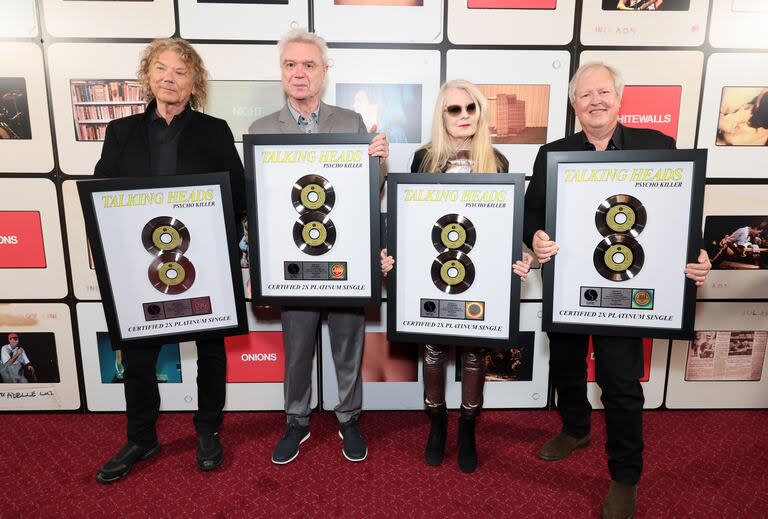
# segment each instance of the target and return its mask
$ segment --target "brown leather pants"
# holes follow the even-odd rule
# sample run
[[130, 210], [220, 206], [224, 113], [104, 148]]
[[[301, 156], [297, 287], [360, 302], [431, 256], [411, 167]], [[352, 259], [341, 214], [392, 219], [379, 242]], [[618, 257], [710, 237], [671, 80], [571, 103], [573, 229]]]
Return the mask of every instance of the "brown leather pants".
[[[481, 412], [483, 401], [483, 390], [485, 378], [485, 353], [483, 349], [477, 348], [461, 349], [462, 391], [461, 416], [476, 417]], [[445, 407], [446, 367], [448, 352], [448, 346], [425, 344], [423, 369], [424, 385], [424, 398], [427, 411], [438, 408]]]

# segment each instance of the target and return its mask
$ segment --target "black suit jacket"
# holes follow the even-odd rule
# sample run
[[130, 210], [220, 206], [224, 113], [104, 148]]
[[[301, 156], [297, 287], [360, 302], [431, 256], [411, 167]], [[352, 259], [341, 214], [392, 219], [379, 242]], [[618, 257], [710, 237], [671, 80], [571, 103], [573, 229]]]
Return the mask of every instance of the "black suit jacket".
[[[547, 159], [547, 152], [554, 151], [578, 151], [585, 150], [586, 138], [583, 131], [578, 133], [547, 144], [540, 148], [534, 163], [532, 177], [525, 194], [524, 243], [531, 249], [534, 232], [545, 227], [546, 203]], [[656, 130], [631, 128], [618, 125], [621, 132], [621, 149], [628, 150], [676, 149], [674, 139]]]
[[[230, 181], [236, 218], [246, 210], [243, 166], [234, 143], [234, 139], [230, 129], [225, 121], [196, 111], [190, 111], [187, 116], [191, 118], [179, 136], [177, 155], [177, 174], [198, 174], [228, 171], [230, 175]], [[101, 157], [95, 167], [94, 174], [98, 177], [140, 177], [152, 175], [150, 163], [150, 146], [145, 112], [111, 121], [107, 127]], [[152, 101], [146, 111], [154, 110], [156, 105]]]

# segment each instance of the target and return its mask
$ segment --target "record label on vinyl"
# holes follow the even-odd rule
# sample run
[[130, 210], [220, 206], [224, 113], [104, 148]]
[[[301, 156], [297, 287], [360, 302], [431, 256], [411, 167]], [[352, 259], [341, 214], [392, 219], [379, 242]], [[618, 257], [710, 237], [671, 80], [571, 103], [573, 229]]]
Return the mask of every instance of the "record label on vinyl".
[[144, 226], [141, 236], [142, 242], [146, 250], [154, 255], [159, 255], [166, 252], [183, 253], [189, 248], [190, 238], [190, 234], [187, 228], [181, 221], [169, 216], [159, 216], [151, 220]]
[[463, 292], [470, 288], [475, 276], [475, 269], [473, 264], [467, 255], [459, 251], [447, 251], [439, 255], [434, 261], [431, 268], [431, 274], [432, 280], [436, 287], [443, 292], [450, 294], [458, 294]]
[[330, 182], [325, 178], [319, 175], [312, 175], [302, 177], [296, 181], [292, 189], [291, 198], [295, 209], [301, 214], [311, 211], [316, 211], [327, 213], [331, 211], [335, 202], [335, 192]]
[[599, 242], [595, 249], [593, 256], [593, 262], [596, 269], [603, 277], [611, 281], [623, 281], [634, 278], [641, 271], [644, 261], [644, 251], [638, 242], [629, 235], [614, 234], [608, 236]]
[[595, 216], [595, 224], [601, 235], [606, 236], [613, 234], [628, 234], [635, 238], [641, 233], [647, 222], [647, 214], [644, 206], [637, 198], [624, 194], [617, 194], [609, 197], [598, 206]]
[[448, 250], [455, 250], [467, 253], [474, 247], [476, 239], [476, 234], [475, 227], [469, 219], [459, 214], [447, 214], [438, 219], [433, 227], [431, 236], [433, 244], [438, 252], [444, 252]]
[[336, 232], [335, 227], [331, 219], [326, 215], [320, 212], [313, 211], [302, 215], [295, 223], [293, 229], [293, 238], [295, 243], [300, 250], [309, 255], [317, 256], [327, 253], [333, 246], [336, 239]]
[[157, 290], [165, 294], [174, 295], [182, 293], [186, 291], [193, 285], [196, 275], [194, 267], [188, 259], [179, 253], [162, 253], [153, 260], [148, 269], [148, 277], [153, 287]]

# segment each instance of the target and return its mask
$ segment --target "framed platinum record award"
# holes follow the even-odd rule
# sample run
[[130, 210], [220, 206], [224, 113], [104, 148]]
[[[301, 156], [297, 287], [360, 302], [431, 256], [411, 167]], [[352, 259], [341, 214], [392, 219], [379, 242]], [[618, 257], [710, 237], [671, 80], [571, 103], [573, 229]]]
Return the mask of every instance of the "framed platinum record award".
[[247, 322], [234, 223], [234, 213], [228, 173], [110, 179], [81, 181], [77, 184], [109, 332], [113, 346], [145, 346], [206, 339], [247, 333]]
[[645, 150], [641, 151], [608, 151], [550, 152], [547, 157], [546, 233], [559, 244], [559, 250], [551, 262], [544, 264], [544, 312], [542, 326], [545, 331], [681, 339], [690, 339], [693, 334], [696, 292], [695, 283], [684, 276], [685, 264], [697, 262], [701, 244], [701, 229], [706, 167], [706, 150]]
[[368, 155], [368, 145], [373, 136], [369, 134], [266, 134], [243, 136], [249, 221], [249, 246], [252, 300], [255, 305], [379, 306], [381, 298], [380, 266], [379, 159]]
[[518, 333], [520, 280], [512, 271], [513, 263], [522, 257], [522, 237], [524, 176], [520, 174], [485, 174], [427, 173], [423, 174], [389, 174], [388, 179], [388, 254], [395, 258], [395, 266], [387, 276], [388, 312], [388, 337], [391, 342], [410, 342], [465, 346], [507, 348], [514, 345]]

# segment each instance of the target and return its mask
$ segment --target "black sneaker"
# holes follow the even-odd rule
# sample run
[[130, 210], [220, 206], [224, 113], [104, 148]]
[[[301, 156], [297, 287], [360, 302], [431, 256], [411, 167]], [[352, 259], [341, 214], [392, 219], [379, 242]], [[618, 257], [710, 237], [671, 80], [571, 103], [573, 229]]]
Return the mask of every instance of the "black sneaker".
[[105, 463], [97, 472], [95, 477], [98, 482], [105, 484], [114, 482], [126, 476], [129, 472], [132, 466], [136, 461], [149, 459], [160, 451], [161, 447], [158, 442], [152, 447], [146, 448], [129, 441], [118, 453]]
[[339, 424], [339, 435], [343, 440], [343, 454], [347, 460], [354, 462], [359, 462], [364, 460], [367, 456], [367, 447], [364, 439], [360, 431], [357, 417], [347, 422]]
[[292, 461], [298, 456], [300, 444], [309, 439], [310, 435], [309, 426], [304, 426], [289, 424], [285, 434], [280, 440], [273, 451], [272, 458], [272, 462], [276, 464], [286, 464]]
[[223, 450], [220, 442], [219, 433], [217, 432], [212, 434], [198, 434], [197, 439], [196, 460], [198, 468], [202, 471], [208, 471], [213, 470], [220, 466], [223, 460]]

